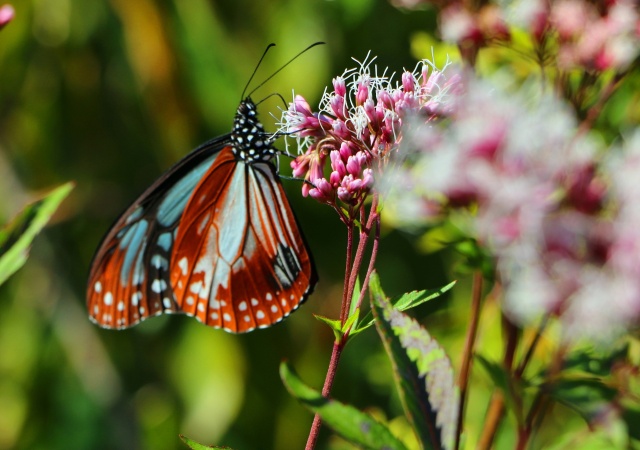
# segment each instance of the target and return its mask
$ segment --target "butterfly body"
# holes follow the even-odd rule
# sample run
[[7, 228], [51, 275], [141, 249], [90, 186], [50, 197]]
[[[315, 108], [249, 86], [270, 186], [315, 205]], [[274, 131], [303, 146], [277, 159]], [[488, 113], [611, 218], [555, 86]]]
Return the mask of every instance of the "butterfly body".
[[203, 144], [175, 165], [149, 188], [118, 220], [101, 245], [93, 261], [87, 292], [89, 314], [93, 321], [106, 328], [126, 328], [148, 317], [164, 313], [185, 313], [210, 326], [232, 332], [245, 332], [269, 326], [287, 316], [311, 293], [317, 278], [309, 253], [272, 162], [276, 151], [272, 145], [274, 138], [266, 133], [258, 119], [254, 102], [247, 98], [238, 108], [232, 132]]

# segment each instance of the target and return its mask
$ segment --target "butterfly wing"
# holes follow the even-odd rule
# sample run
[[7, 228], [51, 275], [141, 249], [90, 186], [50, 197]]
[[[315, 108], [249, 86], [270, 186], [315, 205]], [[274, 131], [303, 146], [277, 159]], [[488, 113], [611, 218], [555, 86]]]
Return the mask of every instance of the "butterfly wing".
[[310, 256], [273, 165], [267, 162], [237, 160], [230, 150], [225, 149], [196, 188], [185, 210], [175, 241], [171, 265], [171, 283], [179, 308], [207, 325], [233, 332], [247, 332], [257, 327], [263, 328], [281, 320], [300, 305], [312, 291], [317, 278]]
[[179, 312], [170, 283], [169, 264], [176, 232], [180, 219], [193, 190], [214, 163], [221, 149], [228, 145], [229, 136], [225, 135], [201, 145], [171, 168], [149, 188], [121, 215], [102, 242], [93, 260], [87, 290], [87, 304], [90, 318], [104, 328], [124, 328], [134, 325], [147, 317], [157, 315], [163, 312]]

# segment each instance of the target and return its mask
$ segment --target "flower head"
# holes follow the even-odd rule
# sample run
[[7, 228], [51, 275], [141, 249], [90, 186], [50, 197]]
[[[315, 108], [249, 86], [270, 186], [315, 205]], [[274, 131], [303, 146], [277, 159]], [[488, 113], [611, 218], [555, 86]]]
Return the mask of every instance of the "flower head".
[[401, 130], [406, 116], [420, 115], [425, 122], [449, 113], [448, 98], [458, 89], [459, 77], [455, 75], [447, 79], [442, 71], [437, 70], [428, 61], [423, 61], [419, 71], [403, 72], [398, 83], [383, 74], [378, 76], [378, 68], [367, 57], [357, 68], [348, 70], [332, 80], [333, 89], [324, 93], [318, 112], [314, 112], [304, 97], [296, 96], [281, 118], [281, 132], [297, 137], [301, 155], [291, 163], [295, 176], [302, 177], [309, 182], [303, 186], [303, 194], [322, 202], [334, 205], [338, 202], [352, 207], [362, 204], [374, 187], [375, 173], [381, 171], [389, 155], [397, 149], [402, 139]]

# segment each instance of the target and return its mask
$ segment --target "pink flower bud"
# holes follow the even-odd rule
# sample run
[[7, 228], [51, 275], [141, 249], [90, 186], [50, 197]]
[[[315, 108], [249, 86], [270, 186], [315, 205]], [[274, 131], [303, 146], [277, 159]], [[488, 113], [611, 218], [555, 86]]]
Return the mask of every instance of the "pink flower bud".
[[393, 111], [394, 109], [394, 101], [386, 90], [381, 90], [383, 91], [379, 91], [377, 96], [378, 102], [378, 106], [380, 107], [381, 106], [389, 110]]
[[372, 169], [368, 168], [363, 170], [363, 187], [367, 189], [368, 190], [372, 188], [374, 183], [373, 173]]
[[335, 116], [343, 120], [345, 117], [344, 97], [337, 95], [331, 97], [330, 102], [330, 106]]
[[344, 163], [341, 158], [340, 152], [336, 150], [332, 150], [330, 154], [331, 164], [332, 169], [337, 172], [340, 178], [344, 177], [347, 172]]
[[306, 175], [309, 167], [309, 161], [307, 156], [308, 152], [304, 155], [298, 156], [295, 160], [291, 161], [290, 165], [292, 169], [292, 175], [296, 178], [301, 178]]
[[411, 72], [405, 71], [402, 75], [402, 80], [403, 88], [405, 92], [414, 92], [415, 88], [416, 80], [414, 76]]
[[347, 162], [346, 167], [348, 173], [354, 176], [358, 176], [360, 174], [361, 168], [360, 158], [357, 157], [357, 155], [354, 155], [349, 157]]
[[333, 121], [332, 125], [334, 134], [341, 139], [349, 139], [350, 137], [350, 132], [345, 123], [343, 120], [338, 119]]
[[339, 150], [341, 158], [344, 160], [349, 160], [347, 159], [355, 153], [355, 152], [352, 147], [350, 141], [349, 143], [345, 142], [344, 141], [341, 145]]
[[363, 80], [361, 80], [358, 84], [356, 96], [356, 105], [360, 106], [361, 105], [368, 99], [369, 95], [369, 90], [368, 86], [369, 82], [368, 78]]
[[345, 82], [343, 78], [339, 76], [340, 77], [337, 77], [332, 80], [333, 82], [334, 90], [337, 96], [344, 97], [346, 94], [346, 87]]
[[305, 98], [299, 95], [296, 95], [293, 103], [290, 103], [289, 111], [295, 114], [301, 114], [305, 116], [312, 116], [311, 108]]

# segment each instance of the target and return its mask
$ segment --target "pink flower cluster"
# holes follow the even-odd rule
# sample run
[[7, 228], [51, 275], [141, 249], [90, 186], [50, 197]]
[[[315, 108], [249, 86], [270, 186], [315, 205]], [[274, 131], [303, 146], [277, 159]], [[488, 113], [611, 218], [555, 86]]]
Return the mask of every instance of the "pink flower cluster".
[[[541, 8], [538, 17], [546, 19], [546, 21], [539, 20], [531, 25], [538, 31], [555, 31], [559, 41], [558, 62], [561, 67], [567, 69], [577, 67], [602, 71], [610, 68], [621, 70], [630, 64], [640, 51], [640, 20], [637, 3], [631, 0], [619, 0], [604, 2], [599, 6], [583, 0], [559, 0]], [[545, 22], [545, 29], [540, 26]]]
[[531, 85], [516, 91], [505, 88], [510, 83], [504, 78], [497, 84], [465, 79], [465, 93], [459, 96], [448, 121], [427, 126], [421, 124], [406, 132], [402, 153], [412, 163], [402, 165], [387, 184], [402, 183], [401, 188], [390, 193], [385, 204], [396, 208], [396, 215], [411, 223], [448, 217], [453, 223], [480, 242], [496, 259], [498, 275], [504, 286], [504, 309], [516, 322], [530, 323], [546, 313], [560, 317], [566, 338], [589, 337], [599, 339], [608, 338], [640, 319], [640, 207], [637, 200], [640, 196], [640, 134], [614, 163], [604, 164], [592, 138], [578, 135], [576, 121], [570, 109], [559, 100], [541, 94]]
[[[446, 2], [430, 0], [392, 0], [398, 7], [415, 8], [422, 4], [430, 4], [441, 9], [440, 31], [443, 39], [457, 43], [463, 53], [470, 48], [478, 49], [493, 42], [511, 40], [512, 26], [524, 28], [530, 32], [535, 43], [547, 50], [556, 48], [558, 64], [562, 69], [580, 68], [599, 71], [609, 69], [624, 70], [640, 52], [640, 18], [637, 1], [631, 0], [613, 0], [596, 2], [584, 0], [531, 0], [512, 2], [486, 2], [477, 9], [469, 9], [464, 2]], [[557, 42], [557, 46], [548, 44]]]
[[[386, 164], [387, 156], [399, 147], [403, 121], [408, 113], [420, 115], [425, 122], [448, 113], [447, 98], [457, 87], [459, 78], [454, 76], [447, 80], [443, 72], [434, 69], [424, 61], [419, 73], [405, 71], [401, 77], [401, 83], [393, 84], [391, 77], [377, 76], [377, 68], [365, 60], [358, 68], [347, 70], [343, 75], [333, 79], [333, 90], [325, 93], [318, 112], [313, 111], [306, 100], [298, 95], [282, 115], [280, 132], [297, 138], [301, 154], [291, 164], [294, 176], [307, 180], [301, 192], [321, 202], [336, 206], [340, 202], [356, 209], [369, 195], [374, 185], [374, 171], [379, 171]], [[324, 171], [329, 162], [328, 176]]]

